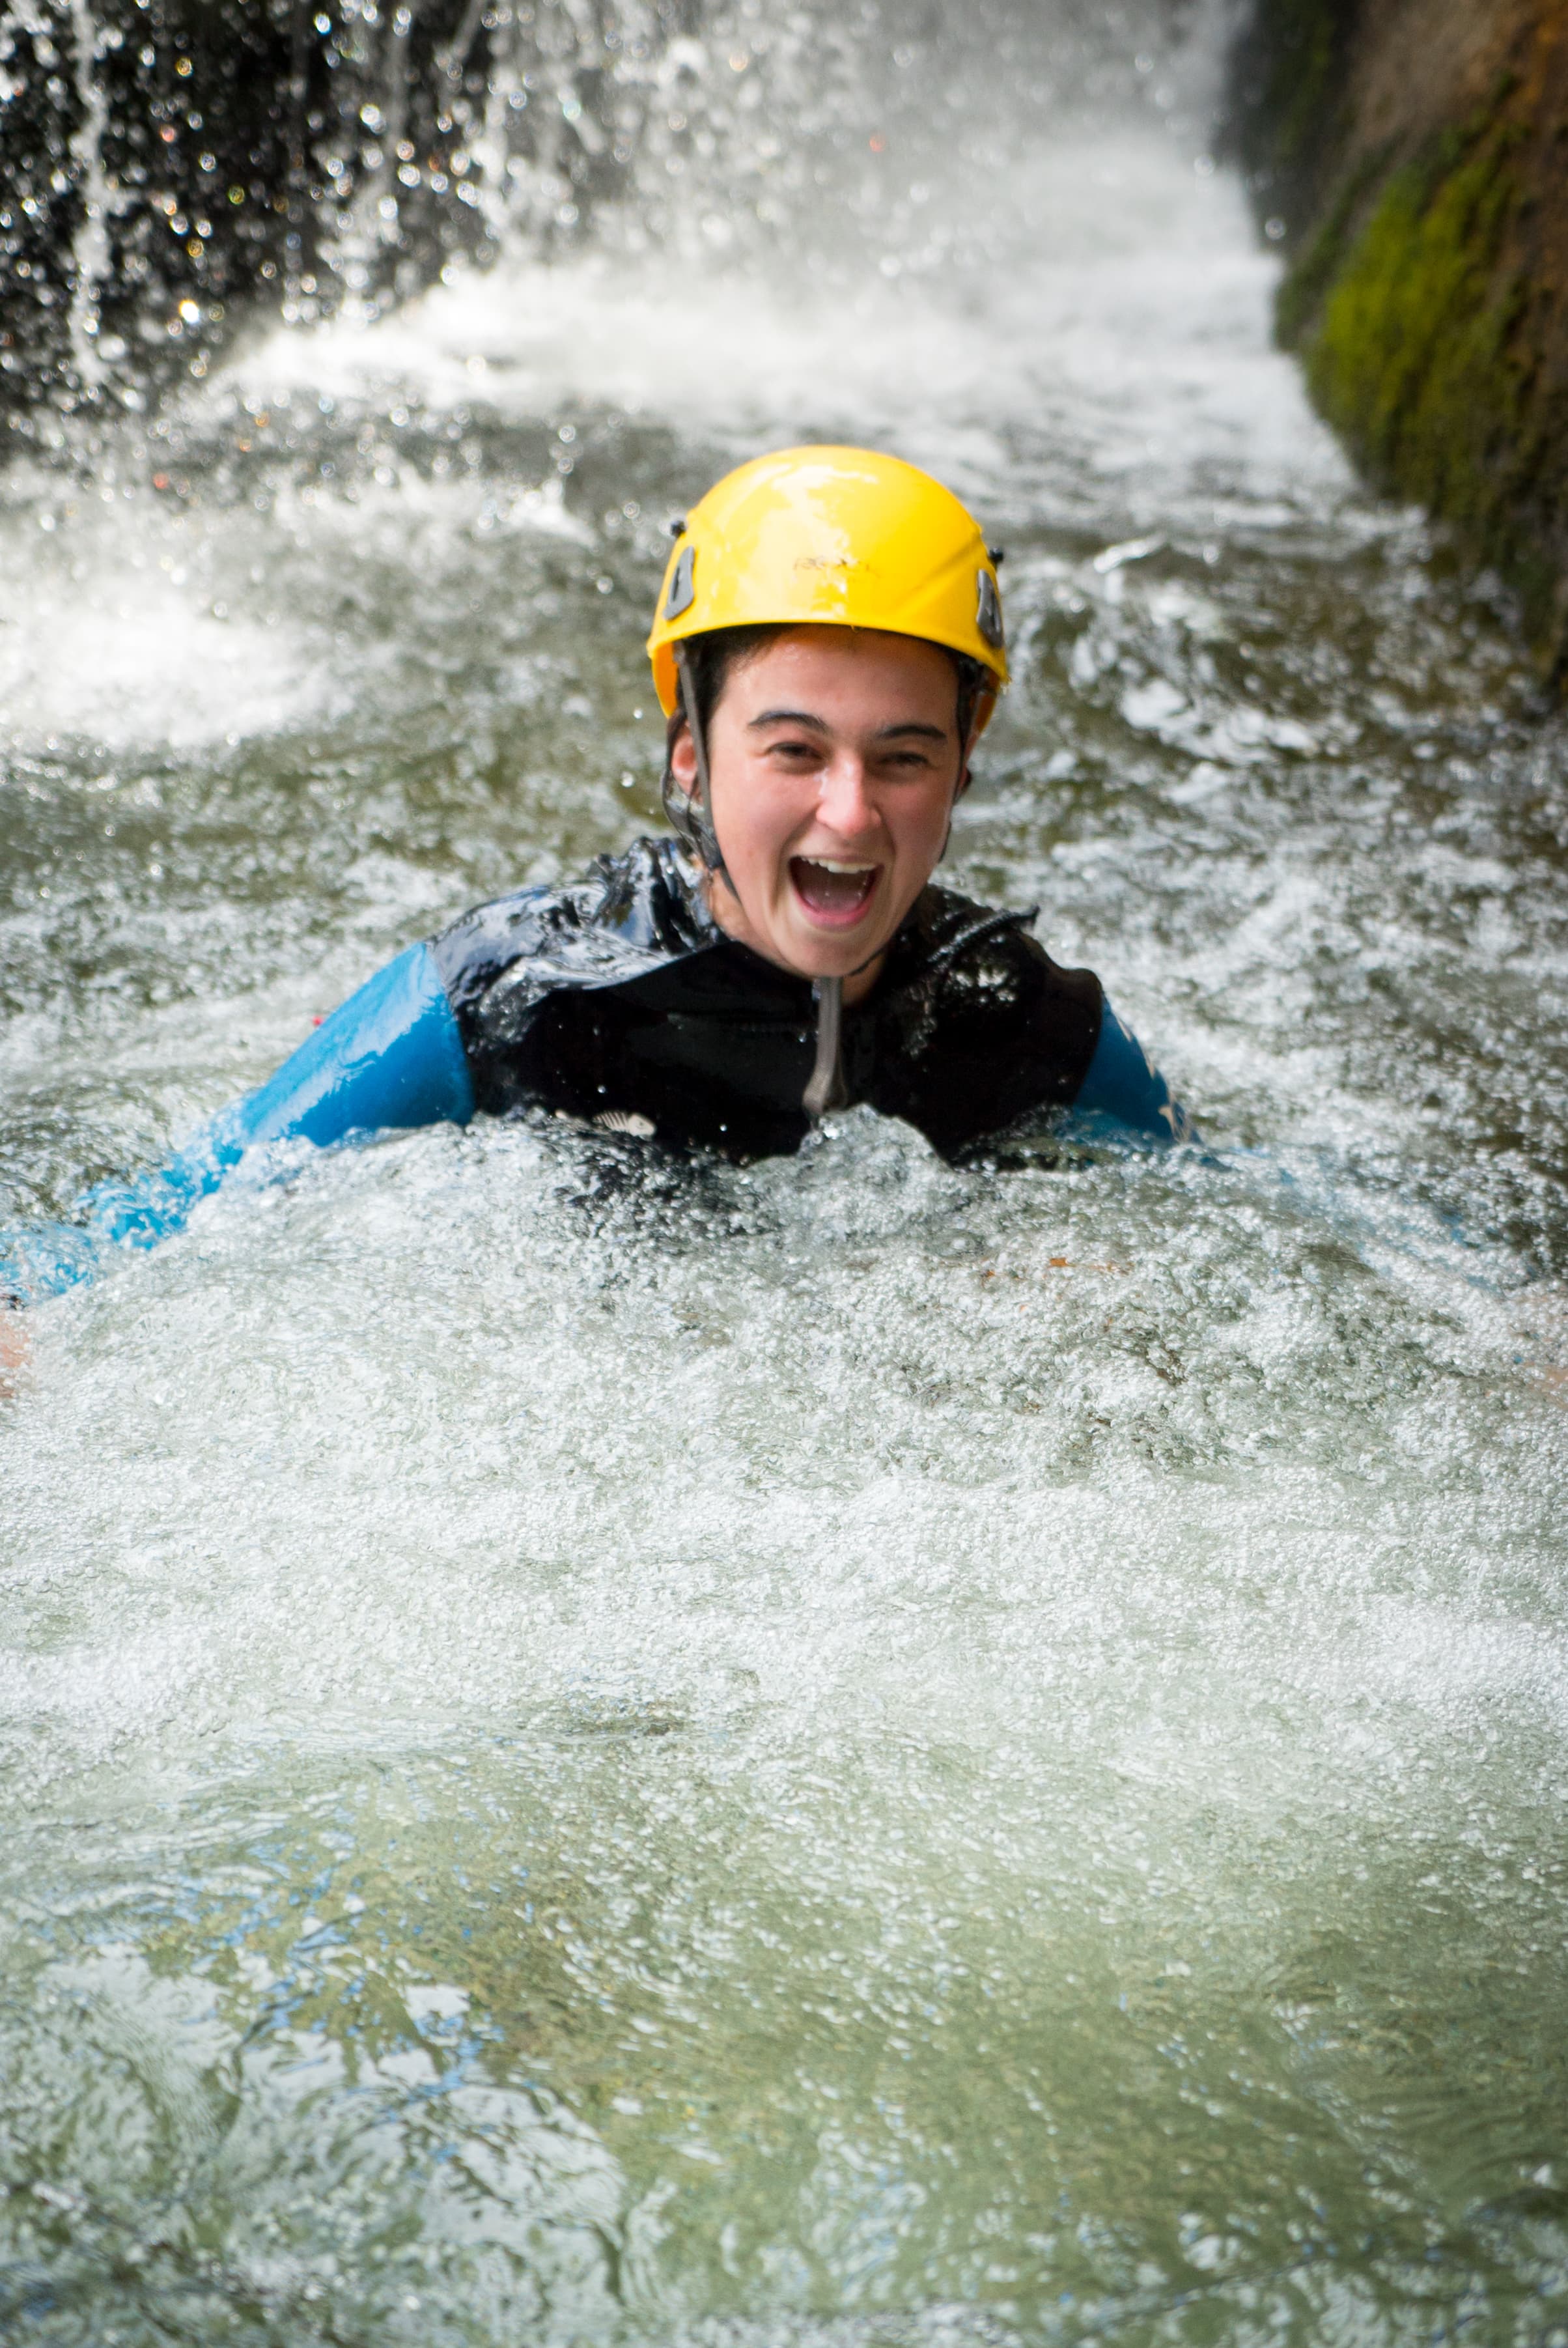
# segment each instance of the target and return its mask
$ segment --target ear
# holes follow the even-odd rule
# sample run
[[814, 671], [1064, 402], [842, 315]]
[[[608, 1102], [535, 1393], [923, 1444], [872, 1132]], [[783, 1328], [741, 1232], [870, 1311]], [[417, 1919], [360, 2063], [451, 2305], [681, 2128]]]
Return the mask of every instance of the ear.
[[669, 747], [668, 760], [670, 770], [678, 785], [688, 798], [693, 797], [696, 788], [697, 770], [695, 748], [689, 728], [682, 721]]

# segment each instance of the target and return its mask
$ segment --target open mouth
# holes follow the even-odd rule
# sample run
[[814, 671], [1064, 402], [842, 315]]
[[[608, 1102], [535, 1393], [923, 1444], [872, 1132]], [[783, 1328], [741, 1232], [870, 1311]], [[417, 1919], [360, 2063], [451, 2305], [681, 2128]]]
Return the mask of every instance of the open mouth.
[[790, 860], [790, 876], [795, 894], [813, 922], [820, 926], [846, 928], [854, 925], [865, 912], [876, 887], [880, 867], [875, 863], [847, 862], [796, 857]]

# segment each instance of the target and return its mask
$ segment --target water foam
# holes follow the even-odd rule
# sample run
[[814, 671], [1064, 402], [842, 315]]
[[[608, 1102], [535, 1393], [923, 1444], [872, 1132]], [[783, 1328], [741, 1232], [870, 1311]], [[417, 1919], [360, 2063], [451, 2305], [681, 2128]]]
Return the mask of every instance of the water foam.
[[[53, 484], [17, 501], [3, 979], [13, 1004], [0, 1169], [56, 1203], [251, 1077], [385, 953], [494, 888], [571, 867], [653, 820], [661, 742], [639, 655], [667, 517], [756, 437], [831, 430], [894, 442], [968, 489], [1002, 536], [1017, 684], [956, 832], [954, 877], [1040, 914], [1053, 953], [1096, 965], [1194, 1099], [1204, 1150], [955, 1171], [905, 1129], [854, 1113], [794, 1162], [692, 1169], [548, 1120], [419, 1136], [297, 1165], [206, 1203], [182, 1239], [36, 1315], [32, 1370], [0, 1416], [5, 1859], [0, 2127], [21, 2180], [1, 2213], [15, 2323], [248, 2339], [870, 2341], [1403, 2337], [1439, 2311], [1500, 2339], [1564, 2289], [1562, 1913], [1563, 1145], [1549, 1038], [1563, 979], [1556, 765], [1506, 637], [1424, 568], [1419, 528], [1359, 502], [1266, 335], [1271, 272], [1197, 144], [1143, 128], [995, 165], [959, 220], [967, 273], [924, 265], [924, 229], [855, 242], [836, 211], [801, 263], [596, 250], [457, 278], [396, 317], [261, 342], [168, 417], [150, 458], [174, 487], [37, 530]], [[148, 642], [123, 578], [139, 531], [179, 658]], [[30, 607], [48, 605], [84, 671], [83, 612], [103, 614], [107, 689], [54, 657]]]

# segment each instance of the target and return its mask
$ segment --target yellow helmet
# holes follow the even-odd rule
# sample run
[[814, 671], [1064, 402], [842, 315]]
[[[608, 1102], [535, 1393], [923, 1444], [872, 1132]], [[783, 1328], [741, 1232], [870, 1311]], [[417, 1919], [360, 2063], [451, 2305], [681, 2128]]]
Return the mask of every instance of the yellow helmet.
[[663, 578], [648, 646], [658, 696], [667, 716], [673, 713], [679, 695], [675, 646], [710, 630], [765, 623], [843, 625], [908, 635], [940, 644], [981, 664], [995, 682], [981, 697], [977, 731], [987, 720], [1009, 674], [996, 564], [973, 518], [952, 493], [923, 471], [894, 457], [849, 447], [804, 447], [779, 451], [742, 465], [710, 489], [682, 525]]

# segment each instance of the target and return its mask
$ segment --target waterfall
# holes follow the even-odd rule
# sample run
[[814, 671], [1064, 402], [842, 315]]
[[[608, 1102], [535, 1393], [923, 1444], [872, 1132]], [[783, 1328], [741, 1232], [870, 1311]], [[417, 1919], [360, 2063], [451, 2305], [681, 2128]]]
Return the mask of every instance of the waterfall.
[[86, 389], [95, 391], [104, 379], [105, 361], [97, 346], [99, 329], [98, 294], [111, 265], [108, 221], [114, 199], [103, 161], [103, 141], [108, 112], [107, 89], [99, 69], [101, 31], [87, 0], [71, 0], [73, 66], [79, 118], [69, 145], [80, 193], [80, 212], [71, 249], [68, 331], [74, 368]]
[[1068, 0], [1043, 13], [986, 0], [962, 20], [907, 0], [848, 14], [833, 0], [810, 0], [783, 15], [753, 0], [309, 0], [267, 8], [219, 0], [193, 14], [169, 0], [18, 0], [0, 20], [0, 155], [10, 199], [0, 214], [0, 252], [13, 280], [0, 309], [0, 404], [15, 436], [56, 439], [62, 417], [100, 419], [207, 368], [213, 352], [256, 305], [277, 304], [285, 324], [310, 324], [344, 304], [370, 316], [465, 258], [484, 267], [504, 252], [549, 255], [596, 242], [626, 252], [668, 249], [699, 257], [791, 247], [835, 211], [862, 237], [886, 233], [895, 215], [867, 160], [933, 92], [951, 139], [983, 173], [986, 117], [1016, 108], [1021, 90], [1052, 106], [1101, 103], [1140, 44], [1166, 81], [1191, 72], [1192, 0], [1131, 0], [1106, 11]]

